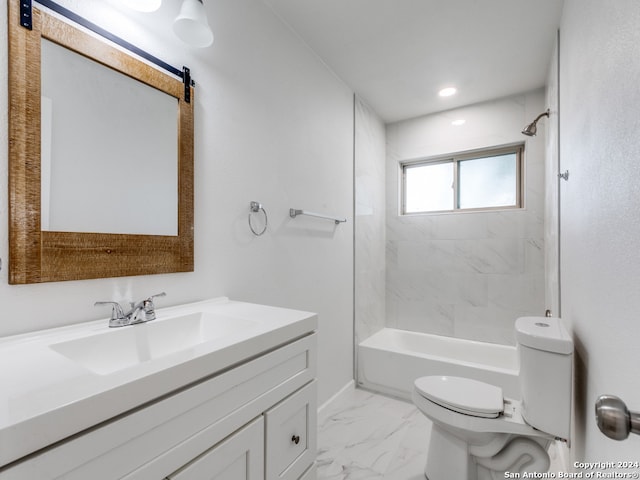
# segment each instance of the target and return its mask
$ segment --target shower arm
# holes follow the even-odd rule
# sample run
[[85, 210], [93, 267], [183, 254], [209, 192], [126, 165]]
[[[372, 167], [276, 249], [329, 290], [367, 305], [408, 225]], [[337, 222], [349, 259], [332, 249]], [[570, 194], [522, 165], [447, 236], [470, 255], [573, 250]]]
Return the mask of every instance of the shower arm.
[[532, 124], [536, 124], [539, 120], [541, 118], [544, 116], [545, 116], [549, 117], [550, 113], [550, 111], [548, 108], [547, 110], [536, 117]]

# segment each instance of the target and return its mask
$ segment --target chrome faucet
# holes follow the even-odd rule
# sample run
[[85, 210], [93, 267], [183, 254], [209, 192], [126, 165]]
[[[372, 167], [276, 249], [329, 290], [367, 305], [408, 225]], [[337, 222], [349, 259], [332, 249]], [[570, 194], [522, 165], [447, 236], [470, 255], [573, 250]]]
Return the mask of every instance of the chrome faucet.
[[112, 301], [96, 302], [93, 306], [111, 305], [112, 309], [111, 317], [109, 321], [109, 327], [117, 327], [137, 324], [146, 322], [156, 319], [154, 300], [153, 298], [165, 296], [166, 292], [162, 292], [151, 296], [135, 304], [131, 302], [131, 309], [126, 313], [118, 302]]

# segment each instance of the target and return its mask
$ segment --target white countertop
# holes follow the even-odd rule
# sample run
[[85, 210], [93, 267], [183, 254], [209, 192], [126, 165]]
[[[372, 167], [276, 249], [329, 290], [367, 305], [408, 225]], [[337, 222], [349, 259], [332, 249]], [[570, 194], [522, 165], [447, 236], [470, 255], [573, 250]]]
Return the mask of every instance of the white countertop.
[[174, 353], [106, 374], [95, 373], [49, 347], [55, 344], [89, 336], [115, 333], [122, 329], [135, 329], [145, 324], [109, 329], [107, 319], [8, 337], [0, 338], [0, 467], [65, 438], [145, 403], [237, 364], [313, 331], [317, 328], [317, 316], [313, 313], [232, 301], [225, 297], [156, 310], [157, 318], [150, 323], [161, 322], [192, 313], [207, 312], [215, 322], [215, 316], [242, 321], [251, 320], [251, 326]]

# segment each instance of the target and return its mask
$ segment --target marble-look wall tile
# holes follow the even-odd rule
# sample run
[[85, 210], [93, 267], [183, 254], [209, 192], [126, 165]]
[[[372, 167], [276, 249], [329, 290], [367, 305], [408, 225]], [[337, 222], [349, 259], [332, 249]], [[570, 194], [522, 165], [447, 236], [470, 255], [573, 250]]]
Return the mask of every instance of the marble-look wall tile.
[[558, 69], [559, 41], [555, 42], [554, 48], [546, 83], [547, 87], [546, 96], [546, 103], [551, 113], [545, 125], [546, 140], [545, 165], [545, 220], [544, 237], [545, 247], [544, 251], [546, 280], [545, 285], [545, 307], [551, 311], [555, 316], [560, 316], [560, 294], [559, 271], [560, 267], [559, 222], [559, 210], [560, 206], [559, 181], [557, 176], [560, 171], [559, 156], [559, 74]]
[[479, 274], [516, 274], [523, 273], [525, 266], [524, 243], [522, 239], [497, 237], [490, 239], [476, 239], [458, 240], [454, 242], [454, 252], [459, 271], [471, 272]]
[[355, 288], [355, 337], [356, 344], [385, 326], [385, 286], [386, 278], [385, 269], [386, 247], [385, 240], [385, 128], [383, 123], [365, 103], [356, 97], [355, 102], [355, 147], [354, 158], [355, 216]]
[[517, 210], [503, 210], [505, 211], [493, 212], [487, 215], [487, 229], [489, 238], [527, 238], [531, 224], [536, 224], [538, 221], [530, 216], [527, 211]]
[[455, 246], [453, 242], [445, 240], [433, 240], [413, 239], [415, 240], [397, 242], [398, 256], [398, 267], [405, 270], [438, 271], [451, 271], [456, 263], [455, 250]]
[[460, 338], [493, 343], [508, 344], [514, 344], [515, 340], [514, 333], [514, 326], [516, 317], [521, 315], [519, 311], [491, 306], [484, 307], [466, 306], [456, 306], [455, 312], [454, 333], [455, 337]]
[[488, 305], [488, 275], [464, 274], [455, 274], [453, 275], [443, 275], [439, 282], [436, 279], [436, 285], [441, 283], [445, 285], [451, 285], [452, 294], [449, 298], [451, 304], [457, 307], [462, 306], [483, 307]]
[[[446, 214], [435, 216], [432, 227], [434, 237], [440, 239], [473, 239], [488, 238], [488, 219], [486, 215], [479, 215], [471, 213], [463, 213], [454, 215]], [[461, 222], [460, 215], [465, 216]]]
[[452, 336], [454, 332], [454, 306], [450, 304], [441, 303], [427, 299], [421, 300], [407, 300], [397, 303], [398, 313], [397, 328], [405, 330], [443, 335]]
[[525, 271], [529, 273], [544, 274], [545, 272], [545, 247], [543, 238], [527, 238], [524, 245], [525, 251]]
[[538, 274], [512, 275], [498, 275], [490, 276], [488, 290], [490, 304], [500, 308], [511, 310], [519, 310], [530, 312], [534, 315], [544, 315], [544, 274]]
[[[386, 203], [386, 325], [392, 327], [504, 344], [514, 344], [513, 325], [518, 316], [544, 314], [544, 197], [545, 193], [544, 134], [530, 138], [520, 135], [521, 127], [531, 121], [531, 112], [544, 109], [544, 96], [542, 90], [530, 93], [460, 109], [459, 117], [469, 113], [483, 119], [482, 126], [452, 136], [445, 131], [451, 125], [443, 120], [443, 113], [387, 125]], [[397, 202], [399, 190], [398, 165], [399, 161], [525, 141], [525, 172], [524, 208], [486, 212], [400, 216]]]

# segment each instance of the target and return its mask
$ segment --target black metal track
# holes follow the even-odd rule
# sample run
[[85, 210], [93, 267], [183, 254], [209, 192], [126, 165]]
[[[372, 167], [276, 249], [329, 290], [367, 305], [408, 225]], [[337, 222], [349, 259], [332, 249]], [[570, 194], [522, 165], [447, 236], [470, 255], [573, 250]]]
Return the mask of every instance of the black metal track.
[[[34, 0], [39, 4], [61, 15], [110, 41], [143, 58], [178, 77], [185, 80], [185, 75], [184, 70], [175, 67], [154, 56], [106, 30], [99, 26], [51, 0]], [[192, 87], [196, 84], [187, 73], [187, 80]]]

